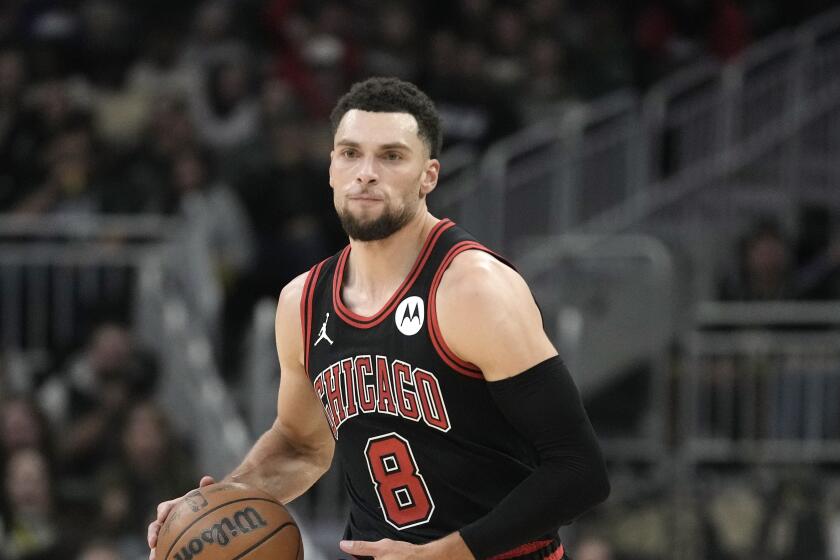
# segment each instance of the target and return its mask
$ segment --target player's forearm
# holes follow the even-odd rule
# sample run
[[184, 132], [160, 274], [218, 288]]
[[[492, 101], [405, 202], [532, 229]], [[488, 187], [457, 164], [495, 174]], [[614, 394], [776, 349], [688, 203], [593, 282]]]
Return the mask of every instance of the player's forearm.
[[301, 495], [317, 481], [329, 468], [332, 457], [332, 447], [309, 447], [295, 446], [275, 425], [261, 436], [241, 464], [228, 475], [225, 479], [258, 487], [272, 494], [282, 502], [287, 503]]
[[583, 407], [570, 374], [560, 360], [555, 356], [514, 377], [489, 384], [490, 391], [502, 414], [534, 447], [539, 457], [538, 467], [515, 488], [484, 517], [461, 529], [460, 533], [472, 552], [478, 557], [489, 557], [544, 535], [555, 532], [560, 525], [569, 523], [586, 511], [606, 499], [610, 488], [603, 457], [597, 439]]

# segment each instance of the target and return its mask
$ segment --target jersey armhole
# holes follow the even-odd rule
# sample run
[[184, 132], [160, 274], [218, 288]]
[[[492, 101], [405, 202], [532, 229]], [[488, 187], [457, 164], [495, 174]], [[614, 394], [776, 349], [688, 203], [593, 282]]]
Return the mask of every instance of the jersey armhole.
[[437, 319], [436, 306], [436, 294], [443, 275], [457, 255], [468, 250], [481, 250], [497, 258], [504, 263], [510, 266], [508, 262], [477, 242], [473, 241], [462, 241], [452, 246], [443, 259], [433, 279], [428, 299], [428, 318], [430, 339], [437, 353], [444, 362], [455, 371], [468, 377], [484, 380], [484, 376], [479, 367], [458, 357], [450, 348], [445, 341], [440, 329]]
[[308, 375], [309, 372], [309, 355], [311, 328], [312, 304], [316, 285], [321, 270], [326, 261], [326, 259], [311, 268], [307, 275], [301, 295], [300, 308], [300, 315], [302, 334], [302, 341], [304, 345], [304, 368]]

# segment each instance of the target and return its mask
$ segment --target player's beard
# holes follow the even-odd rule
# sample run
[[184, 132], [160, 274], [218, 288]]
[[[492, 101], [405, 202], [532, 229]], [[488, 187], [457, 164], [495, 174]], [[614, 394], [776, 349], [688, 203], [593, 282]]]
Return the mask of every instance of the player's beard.
[[354, 215], [346, 206], [337, 210], [338, 216], [345, 233], [352, 239], [364, 242], [381, 240], [386, 238], [398, 231], [410, 221], [414, 213], [413, 209], [408, 204], [399, 209], [386, 208], [378, 217], [370, 219], [364, 219]]

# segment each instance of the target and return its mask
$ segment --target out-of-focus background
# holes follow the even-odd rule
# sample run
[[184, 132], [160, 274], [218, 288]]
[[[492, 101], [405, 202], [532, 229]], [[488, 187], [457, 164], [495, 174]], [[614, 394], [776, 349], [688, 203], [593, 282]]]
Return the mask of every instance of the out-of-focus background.
[[[3, 0], [0, 7], [0, 533], [1, 560], [145, 558], [145, 529], [157, 503], [195, 487], [201, 474], [225, 475], [273, 419], [279, 375], [272, 332], [276, 297], [285, 282], [344, 245], [328, 190], [329, 109], [352, 82], [374, 74], [413, 80], [432, 95], [443, 115], [446, 139], [441, 182], [429, 201], [435, 214], [453, 218], [518, 265], [542, 305], [546, 327], [574, 375], [604, 447], [614, 487], [610, 500], [562, 532], [575, 560], [752, 559], [840, 559], [840, 233], [840, 12], [827, 0], [637, 0], [430, 0], [419, 2], [264, 0]], [[346, 502], [335, 469], [292, 507], [306, 534], [307, 557], [336, 559]]]

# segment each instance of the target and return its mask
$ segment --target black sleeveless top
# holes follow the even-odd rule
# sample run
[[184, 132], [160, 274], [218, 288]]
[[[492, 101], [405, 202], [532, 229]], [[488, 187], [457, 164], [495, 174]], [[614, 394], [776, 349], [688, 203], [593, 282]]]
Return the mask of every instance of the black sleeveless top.
[[[491, 398], [480, 369], [454, 355], [440, 334], [435, 309], [436, 291], [444, 272], [456, 255], [467, 250], [490, 251], [449, 220], [442, 220], [433, 227], [407, 278], [382, 309], [369, 318], [354, 313], [342, 303], [340, 293], [351, 246], [312, 268], [306, 279], [301, 304], [305, 365], [336, 441], [336, 456], [341, 462], [352, 507], [345, 537], [356, 540], [394, 539], [418, 544], [441, 538], [484, 516], [533, 470], [538, 459], [535, 450], [505, 420]], [[555, 532], [507, 554], [503, 558], [562, 558], [562, 548]]]

